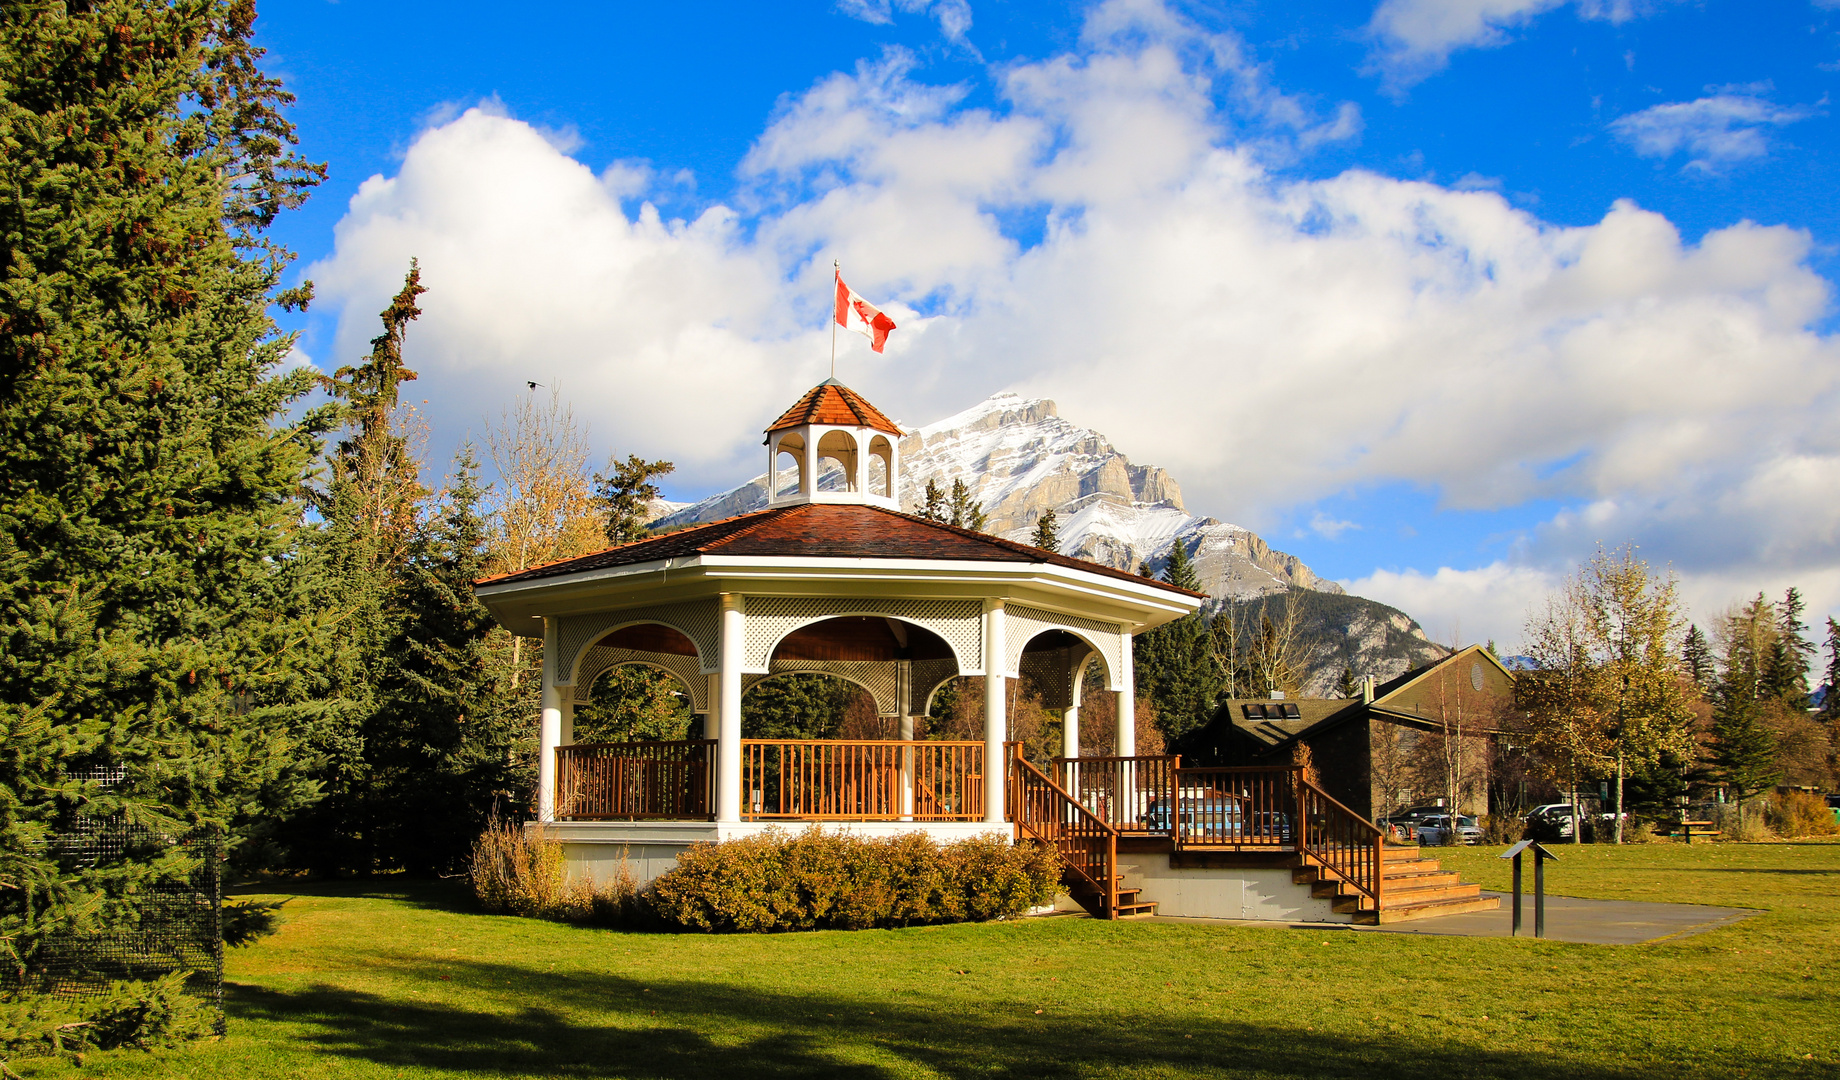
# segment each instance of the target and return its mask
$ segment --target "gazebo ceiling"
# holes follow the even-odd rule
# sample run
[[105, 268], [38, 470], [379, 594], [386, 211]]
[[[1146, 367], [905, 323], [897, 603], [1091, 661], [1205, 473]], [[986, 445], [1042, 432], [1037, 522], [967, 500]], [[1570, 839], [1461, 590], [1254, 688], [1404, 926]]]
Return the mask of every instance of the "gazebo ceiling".
[[804, 627], [786, 636], [772, 654], [775, 660], [840, 661], [938, 660], [955, 658], [953, 652], [942, 638], [917, 625], [900, 624], [908, 643], [903, 646], [886, 618], [876, 617], [837, 617]]

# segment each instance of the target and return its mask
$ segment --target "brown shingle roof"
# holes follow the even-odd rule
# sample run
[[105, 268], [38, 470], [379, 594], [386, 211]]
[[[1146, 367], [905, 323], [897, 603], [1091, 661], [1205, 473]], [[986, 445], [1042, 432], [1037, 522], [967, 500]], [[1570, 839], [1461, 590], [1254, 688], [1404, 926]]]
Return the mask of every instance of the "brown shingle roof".
[[1147, 584], [1184, 595], [1203, 598], [1205, 594], [1182, 589], [1107, 566], [878, 507], [849, 504], [806, 504], [764, 510], [476, 582], [480, 585], [511, 583], [674, 558], [702, 555], [783, 556], [987, 561], [1049, 564]]
[[810, 423], [843, 426], [863, 426], [897, 435], [902, 435], [901, 428], [858, 394], [832, 378], [810, 390], [765, 430], [769, 433]]

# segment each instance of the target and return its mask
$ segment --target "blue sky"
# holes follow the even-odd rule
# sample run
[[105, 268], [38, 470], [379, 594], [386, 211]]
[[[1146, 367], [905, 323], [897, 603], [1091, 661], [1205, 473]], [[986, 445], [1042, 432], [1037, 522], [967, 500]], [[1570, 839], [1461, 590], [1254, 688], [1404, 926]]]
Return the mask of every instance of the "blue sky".
[[442, 5], [268, 1], [258, 27], [272, 67], [295, 93], [303, 150], [330, 165], [331, 180], [277, 230], [322, 288], [300, 344], [315, 363], [355, 354], [411, 254], [422, 258], [431, 292], [411, 346], [440, 458], [527, 377], [562, 386], [592, 425], [597, 447], [677, 459], [683, 498], [752, 476], [758, 422], [823, 374], [822, 277], [841, 256], [856, 288], [906, 317], [888, 357], [848, 359], [843, 376], [909, 423], [924, 423], [1005, 388], [1057, 398], [1068, 418], [1103, 429], [1133, 459], [1170, 466], [1196, 510], [1251, 526], [1327, 575], [1413, 611], [1435, 632], [1514, 639], [1525, 606], [1598, 542], [1636, 541], [1651, 560], [1680, 568], [1699, 616], [1746, 593], [1798, 583], [1827, 611], [1840, 604], [1840, 521], [1817, 505], [1840, 476], [1830, 281], [1840, 269], [1832, 95], [1840, 75], [1840, 11], [1812, 3], [1394, 0], [1383, 2], [1057, 5], [971, 0], [760, 4]]

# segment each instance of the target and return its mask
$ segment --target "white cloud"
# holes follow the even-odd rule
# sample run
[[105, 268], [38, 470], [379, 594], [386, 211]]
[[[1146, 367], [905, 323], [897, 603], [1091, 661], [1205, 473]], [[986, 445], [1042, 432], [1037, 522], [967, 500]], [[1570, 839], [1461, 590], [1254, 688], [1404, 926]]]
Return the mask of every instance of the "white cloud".
[[972, 10], [967, 0], [838, 0], [837, 10], [846, 16], [877, 25], [893, 24], [893, 15], [896, 10], [910, 14], [929, 14], [938, 23], [942, 36], [949, 42], [976, 54], [967, 37], [972, 21]]
[[1723, 92], [1691, 101], [1659, 104], [1615, 120], [1609, 128], [1643, 156], [1667, 158], [1683, 152], [1690, 157], [1686, 168], [1714, 172], [1737, 161], [1766, 156], [1769, 150], [1768, 130], [1809, 118], [1814, 110], [1804, 107], [1782, 107], [1754, 94]]
[[1623, 202], [1582, 228], [1547, 224], [1489, 191], [1461, 191], [1354, 170], [1325, 180], [1289, 180], [1274, 172], [1332, 112], [1278, 93], [1230, 39], [1206, 34], [1139, 2], [1099, 8], [1078, 50], [1003, 71], [994, 109], [965, 106], [966, 88], [920, 82], [912, 58], [895, 51], [790, 98], [748, 153], [741, 195], [687, 220], [665, 220], [649, 203], [628, 214], [626, 173], [598, 176], [520, 121], [475, 109], [423, 133], [395, 176], [367, 180], [338, 228], [336, 253], [313, 269], [323, 303], [342, 307], [336, 355], [360, 356], [411, 255], [420, 256], [429, 290], [408, 346], [437, 431], [473, 430], [528, 378], [564, 389], [605, 447], [677, 460], [684, 490], [711, 490], [753, 475], [761, 426], [828, 370], [824, 306], [831, 259], [901, 323], [884, 357], [847, 343], [838, 374], [896, 417], [925, 423], [1003, 388], [1049, 396], [1136, 459], [1170, 467], [1195, 509], [1259, 526], [1342, 490], [1399, 481], [1438, 490], [1447, 506], [1495, 509], [1539, 498], [1590, 509], [1561, 515], [1529, 541], [1527, 565], [1552, 566], [1632, 536], [1686, 572], [1809, 582], [1840, 565], [1831, 491], [1840, 480], [1840, 347], [1816, 328], [1829, 311], [1830, 285], [1807, 267], [1807, 234], [1740, 222], [1687, 244], [1667, 218]]
[[1444, 68], [1451, 54], [1463, 48], [1496, 48], [1511, 40], [1510, 31], [1525, 26], [1541, 15], [1572, 3], [1581, 18], [1622, 23], [1659, 5], [1641, 0], [1381, 0], [1367, 28], [1377, 45], [1371, 61], [1395, 88], [1412, 84]]
[[1363, 527], [1353, 521], [1336, 519], [1318, 510], [1313, 515], [1309, 523], [1310, 530], [1323, 537], [1330, 540], [1338, 539], [1342, 534], [1351, 530], [1358, 530]]
[[1444, 567], [1429, 575], [1416, 570], [1396, 571], [1378, 570], [1365, 578], [1340, 582], [1350, 592], [1384, 602], [1413, 616], [1432, 640], [1445, 645], [1495, 641], [1503, 656], [1519, 652], [1527, 617], [1562, 580], [1562, 575], [1540, 569], [1497, 562], [1477, 569], [1461, 570]]

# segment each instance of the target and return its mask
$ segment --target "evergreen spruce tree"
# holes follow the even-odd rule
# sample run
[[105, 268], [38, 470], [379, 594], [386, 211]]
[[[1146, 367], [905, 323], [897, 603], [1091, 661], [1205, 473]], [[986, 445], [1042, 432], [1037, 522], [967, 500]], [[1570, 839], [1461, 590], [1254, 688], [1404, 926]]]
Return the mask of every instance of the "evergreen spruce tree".
[[1358, 696], [1359, 690], [1356, 674], [1351, 666], [1345, 666], [1337, 682], [1337, 696], [1343, 698], [1352, 698]]
[[968, 486], [960, 479], [955, 479], [951, 491], [949, 513], [946, 522], [952, 525], [978, 532], [986, 531], [986, 513], [977, 503]]
[[1828, 657], [1824, 678], [1825, 693], [1820, 714], [1822, 720], [1831, 724], [1840, 716], [1840, 623], [1830, 616], [1827, 620], [1826, 646]]
[[1683, 642], [1681, 664], [1683, 672], [1694, 684], [1702, 698], [1710, 700], [1716, 681], [1716, 673], [1712, 649], [1704, 633], [1695, 625], [1689, 625]]
[[945, 495], [934, 479], [929, 478], [924, 492], [923, 503], [918, 516], [928, 520], [942, 523], [947, 520], [945, 505]]
[[415, 302], [423, 292], [418, 264], [412, 261], [402, 288], [380, 314], [382, 328], [365, 359], [319, 380], [340, 408], [344, 435], [329, 454], [324, 488], [309, 493], [322, 522], [308, 537], [301, 564], [310, 581], [312, 606], [335, 620], [339, 631], [319, 652], [320, 686], [310, 745], [320, 762], [317, 774], [323, 797], [311, 810], [285, 823], [278, 832], [292, 862], [321, 873], [366, 872], [392, 866], [384, 835], [389, 781], [372, 774], [382, 748], [393, 739], [379, 730], [388, 704], [382, 688], [395, 676], [399, 660], [393, 651], [401, 612], [404, 569], [417, 538], [429, 493], [421, 482], [420, 467], [411, 451], [399, 399], [400, 385], [418, 377], [403, 361], [408, 327], [421, 313]]
[[646, 523], [652, 501], [660, 497], [661, 491], [654, 479], [674, 472], [674, 464], [667, 461], [648, 462], [636, 455], [630, 455], [623, 463], [615, 458], [608, 476], [596, 474], [594, 478], [596, 497], [606, 515], [606, 534], [609, 542], [616, 545], [635, 542], [651, 535]]
[[292, 606], [288, 570], [302, 515], [298, 494], [325, 415], [287, 413], [312, 384], [306, 372], [281, 368], [292, 342], [270, 320], [270, 303], [305, 304], [308, 290], [278, 290], [289, 254], [262, 236], [324, 173], [293, 154], [286, 93], [260, 69], [251, 4], [208, 0], [155, 4], [101, 1], [84, 4], [13, 4], [0, 8], [0, 534], [0, 908], [0, 963], [28, 969], [43, 935], [131, 919], [137, 882], [181, 868], [173, 851], [61, 864], [49, 837], [77, 817], [121, 817], [168, 832], [201, 825], [226, 829], [239, 856], [251, 851], [256, 822], [309, 803], [315, 792], [300, 768], [298, 695], [310, 673], [302, 644], [312, 633]]
[[1806, 673], [1815, 653], [1815, 647], [1806, 637], [1808, 627], [1800, 620], [1806, 606], [1797, 589], [1792, 586], [1776, 609], [1777, 621], [1776, 632], [1770, 644], [1762, 676], [1766, 692], [1781, 701], [1788, 708], [1797, 710], [1806, 709], [1809, 690]]
[[525, 703], [513, 688], [509, 654], [493, 640], [504, 634], [474, 594], [473, 582], [486, 574], [488, 536], [476, 452], [467, 444], [456, 457], [453, 478], [439, 505], [416, 534], [400, 571], [386, 664], [380, 673], [376, 710], [364, 728], [368, 791], [362, 805], [362, 829], [372, 867], [427, 873], [454, 873], [463, 866], [471, 845], [494, 811], [507, 814], [529, 804], [534, 781], [534, 732]]
[[1054, 508], [1048, 507], [1039, 518], [1034, 535], [1031, 540], [1032, 546], [1059, 553], [1058, 524], [1058, 516]]
[[[1155, 706], [1158, 725], [1168, 744], [1210, 721], [1223, 680], [1215, 656], [1209, 628], [1199, 612], [1134, 637], [1133, 642], [1134, 680], [1140, 695], [1149, 697]], [[1163, 581], [1199, 592], [1199, 580], [1180, 540], [1172, 546]]]

